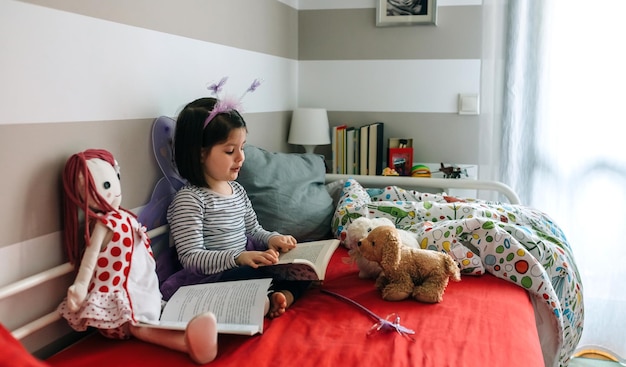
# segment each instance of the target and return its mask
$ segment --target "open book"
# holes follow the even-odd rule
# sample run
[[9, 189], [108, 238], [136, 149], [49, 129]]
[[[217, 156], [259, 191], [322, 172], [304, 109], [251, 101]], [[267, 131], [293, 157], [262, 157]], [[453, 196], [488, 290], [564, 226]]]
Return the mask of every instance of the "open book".
[[283, 279], [292, 280], [305, 280], [320, 281], [324, 279], [327, 267], [331, 257], [339, 244], [339, 240], [335, 239], [298, 243], [296, 247], [288, 252], [280, 254], [278, 263], [270, 266], [270, 271]]
[[[229, 334], [254, 335], [263, 332], [263, 326], [266, 302], [268, 302], [267, 292], [272, 280], [268, 278], [200, 284], [180, 287], [165, 305], [159, 322], [154, 324], [142, 324], [142, 326], [167, 329], [185, 330], [187, 323], [195, 316], [208, 311], [214, 312], [217, 320], [218, 333]], [[280, 255], [279, 263], [267, 267], [273, 273], [286, 279], [297, 280], [323, 280], [330, 258], [340, 243], [337, 239], [298, 243], [296, 248]]]
[[252, 335], [263, 332], [263, 326], [266, 302], [268, 302], [267, 292], [272, 280], [268, 278], [199, 284], [180, 287], [169, 300], [164, 307], [158, 324], [142, 324], [142, 326], [168, 329], [185, 330], [188, 322], [195, 316], [208, 311], [213, 312], [216, 317], [218, 333], [231, 334]]

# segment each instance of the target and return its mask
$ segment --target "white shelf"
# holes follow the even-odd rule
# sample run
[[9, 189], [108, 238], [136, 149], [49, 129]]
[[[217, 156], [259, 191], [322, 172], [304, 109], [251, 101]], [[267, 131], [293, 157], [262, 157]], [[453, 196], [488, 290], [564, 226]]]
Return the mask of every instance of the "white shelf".
[[[467, 164], [448, 164], [444, 163], [445, 167], [453, 166], [452, 167], [461, 169], [461, 174], [459, 178], [445, 178], [451, 180], [477, 180], [478, 176], [477, 165]], [[450, 188], [445, 191], [448, 195], [459, 197], [476, 198], [479, 192], [475, 189], [470, 189]], [[440, 171], [441, 163], [423, 163], [430, 168], [431, 172], [432, 178], [440, 178], [444, 179], [444, 173]]]

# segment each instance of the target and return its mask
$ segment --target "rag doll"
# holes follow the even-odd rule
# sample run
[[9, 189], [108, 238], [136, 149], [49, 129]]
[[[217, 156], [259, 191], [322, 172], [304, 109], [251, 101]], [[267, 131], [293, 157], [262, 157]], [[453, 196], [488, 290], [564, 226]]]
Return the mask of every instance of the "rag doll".
[[[64, 246], [70, 262], [77, 269], [75, 281], [68, 289], [67, 296], [59, 307], [59, 311], [73, 329], [80, 331], [93, 327], [106, 337], [120, 339], [135, 338], [187, 353], [194, 362], [202, 364], [212, 361], [217, 355], [217, 339], [216, 320], [213, 314], [209, 312], [197, 316], [191, 320], [184, 331], [154, 327], [158, 322], [161, 310], [161, 296], [154, 257], [144, 228], [136, 219], [135, 215], [120, 206], [122, 197], [118, 167], [111, 153], [100, 149], [89, 149], [71, 156], [66, 163], [63, 173], [64, 203]], [[82, 212], [83, 224], [79, 224], [79, 216]], [[153, 324], [148, 327], [141, 324]]]

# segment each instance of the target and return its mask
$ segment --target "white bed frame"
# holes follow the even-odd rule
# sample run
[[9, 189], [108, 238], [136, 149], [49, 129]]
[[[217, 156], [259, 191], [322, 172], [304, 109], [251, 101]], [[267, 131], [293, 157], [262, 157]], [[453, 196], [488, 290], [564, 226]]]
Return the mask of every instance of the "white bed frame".
[[[326, 183], [353, 178], [366, 187], [380, 187], [395, 185], [399, 187], [421, 191], [428, 189], [443, 191], [451, 189], [460, 189], [483, 190], [500, 194], [506, 197], [511, 204], [520, 204], [520, 200], [516, 193], [508, 186], [500, 182], [468, 179], [419, 178], [394, 176], [371, 176], [326, 174]], [[0, 288], [0, 302], [9, 301], [11, 297], [30, 290], [35, 287], [56, 280], [71, 273], [73, 268], [69, 263], [65, 263]], [[43, 315], [28, 323], [11, 331], [16, 339], [21, 340], [55, 323], [60, 322], [61, 317], [54, 311]], [[169, 228], [165, 225], [148, 231], [149, 238], [153, 239], [167, 233]]]
[[511, 204], [521, 204], [520, 199], [511, 187], [501, 182], [493, 181], [466, 179], [425, 178], [398, 176], [382, 176], [333, 174], [326, 174], [326, 183], [338, 180], [345, 180], [349, 178], [353, 178], [365, 187], [382, 187], [392, 185], [407, 189], [421, 190], [425, 188], [438, 190], [461, 189], [484, 190], [498, 193], [504, 195]]

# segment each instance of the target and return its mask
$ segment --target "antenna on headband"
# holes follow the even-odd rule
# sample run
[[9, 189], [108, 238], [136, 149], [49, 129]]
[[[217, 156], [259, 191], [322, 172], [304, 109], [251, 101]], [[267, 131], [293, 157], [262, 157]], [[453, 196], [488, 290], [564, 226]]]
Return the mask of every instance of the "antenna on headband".
[[241, 105], [241, 102], [245, 95], [256, 90], [261, 84], [260, 80], [255, 79], [247, 90], [237, 99], [226, 97], [222, 99], [219, 98], [219, 94], [222, 90], [224, 85], [228, 79], [228, 77], [224, 77], [217, 83], [213, 83], [207, 87], [218, 100], [214, 107], [206, 119], [204, 123], [204, 128], [210, 123], [213, 118], [219, 114], [227, 112], [234, 110], [238, 110]]

